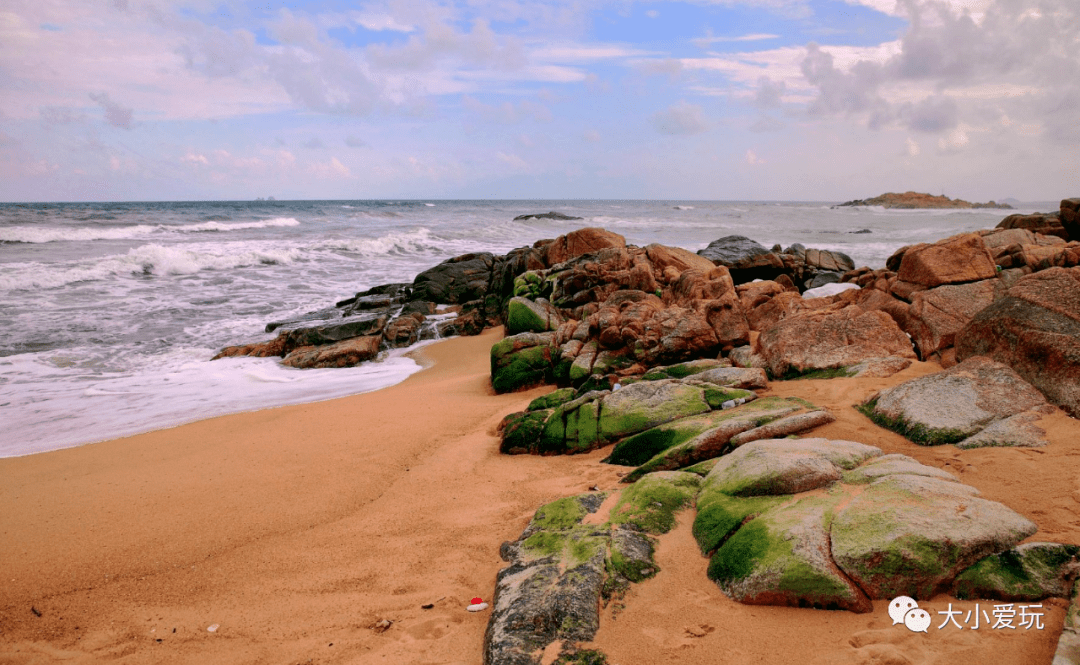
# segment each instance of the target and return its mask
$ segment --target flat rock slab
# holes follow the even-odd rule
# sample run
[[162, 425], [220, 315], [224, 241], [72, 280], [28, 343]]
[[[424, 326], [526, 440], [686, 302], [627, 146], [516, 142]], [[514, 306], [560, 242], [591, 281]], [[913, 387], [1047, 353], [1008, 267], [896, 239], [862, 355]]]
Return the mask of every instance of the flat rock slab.
[[[1044, 397], [1009, 367], [984, 357], [973, 357], [945, 371], [911, 380], [883, 391], [862, 406], [862, 410], [878, 424], [898, 432], [915, 442], [925, 445], [960, 443], [982, 431], [993, 423], [1026, 411], [1046, 410], [1048, 406]], [[992, 444], [987, 441], [999, 441], [1006, 446], [1010, 440], [1031, 441], [1030, 434], [1038, 434], [1028, 428], [1020, 438], [1014, 435], [1028, 425], [1028, 420], [1022, 419], [1001, 426], [982, 439], [976, 439], [969, 447]]]

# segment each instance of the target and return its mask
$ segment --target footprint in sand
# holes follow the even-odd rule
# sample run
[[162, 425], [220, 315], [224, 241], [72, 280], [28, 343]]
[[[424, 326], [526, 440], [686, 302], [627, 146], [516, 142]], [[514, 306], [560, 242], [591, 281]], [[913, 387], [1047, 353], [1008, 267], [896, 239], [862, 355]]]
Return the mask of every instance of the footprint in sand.
[[687, 627], [684, 629], [687, 636], [695, 638], [701, 638], [715, 631], [715, 627], [707, 624], [701, 624], [695, 627]]

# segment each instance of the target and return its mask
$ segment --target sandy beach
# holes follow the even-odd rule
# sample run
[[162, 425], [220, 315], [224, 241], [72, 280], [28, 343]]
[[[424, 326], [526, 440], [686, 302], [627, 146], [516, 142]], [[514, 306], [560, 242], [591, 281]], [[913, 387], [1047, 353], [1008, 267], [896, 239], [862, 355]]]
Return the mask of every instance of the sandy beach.
[[[490, 599], [500, 567], [499, 544], [517, 537], [539, 505], [593, 486], [616, 490], [625, 467], [600, 464], [608, 449], [572, 457], [500, 456], [496, 428], [505, 414], [520, 410], [551, 387], [495, 396], [489, 384], [489, 348], [503, 333], [494, 328], [477, 337], [454, 338], [416, 352], [428, 368], [385, 390], [335, 400], [228, 416], [87, 446], [0, 461], [0, 662], [245, 663], [480, 663], [488, 612], [466, 613], [470, 597]], [[965, 611], [976, 605], [942, 596], [927, 602], [935, 624], [926, 636], [892, 626], [882, 600], [871, 614], [741, 605], [730, 600], [706, 577], [706, 564], [690, 534], [691, 513], [683, 513], [678, 528], [659, 539], [657, 577], [633, 587], [617, 617], [605, 609], [595, 643], [615, 663], [1051, 663], [1066, 602], [1046, 600], [1043, 630], [935, 629], [948, 602]], [[942, 468], [1039, 524], [1040, 531], [1030, 539], [1080, 544], [1079, 424], [1059, 411], [1041, 420], [1051, 445], [1041, 449], [920, 447], [877, 427], [851, 407], [873, 391], [940, 368], [919, 362], [891, 378], [774, 382], [767, 394], [802, 396], [832, 410], [837, 422], [815, 430], [814, 436], [861, 441]], [[383, 633], [371, 628], [381, 619], [393, 622]]]

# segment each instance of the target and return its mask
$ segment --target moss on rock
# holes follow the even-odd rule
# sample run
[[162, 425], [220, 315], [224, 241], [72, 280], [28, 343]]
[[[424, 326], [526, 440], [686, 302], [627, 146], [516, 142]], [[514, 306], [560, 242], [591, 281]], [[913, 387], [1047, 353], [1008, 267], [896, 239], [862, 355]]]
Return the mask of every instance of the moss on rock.
[[573, 399], [576, 395], [575, 389], [569, 388], [561, 388], [533, 400], [526, 409], [528, 411], [534, 411], [546, 409], [551, 409], [561, 405]]
[[1011, 602], [1034, 601], [1053, 596], [1066, 597], [1073, 577], [1078, 571], [1078, 558], [1080, 554], [1080, 546], [1055, 543], [1026, 543], [1015, 548], [984, 558], [958, 575], [953, 583], [953, 594], [958, 598], [989, 598]]
[[716, 549], [745, 521], [787, 500], [781, 497], [755, 497], [745, 498], [733, 497], [713, 488], [704, 488], [699, 495], [697, 502], [697, 513], [693, 526], [693, 534], [703, 554], [708, 554]]
[[701, 484], [701, 478], [693, 474], [678, 472], [661, 472], [645, 476], [629, 487], [623, 490], [620, 499], [611, 512], [610, 523], [618, 525], [633, 525], [645, 532], [656, 535], [668, 532], [675, 524], [675, 514], [691, 504]]

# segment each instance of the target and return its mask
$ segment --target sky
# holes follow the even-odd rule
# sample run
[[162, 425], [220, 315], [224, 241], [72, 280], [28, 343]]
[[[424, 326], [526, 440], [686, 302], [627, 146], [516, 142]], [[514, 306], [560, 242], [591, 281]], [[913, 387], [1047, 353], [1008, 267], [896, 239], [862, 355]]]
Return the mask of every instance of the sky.
[[681, 2], [617, 0], [421, 0], [244, 2], [208, 0], [5, 0], [0, 6], [0, 201], [240, 200], [272, 196], [281, 199], [464, 199], [521, 198], [841, 201], [908, 189], [976, 200], [1047, 201], [1080, 195], [1080, 3], [1075, 0], [694, 0]]

